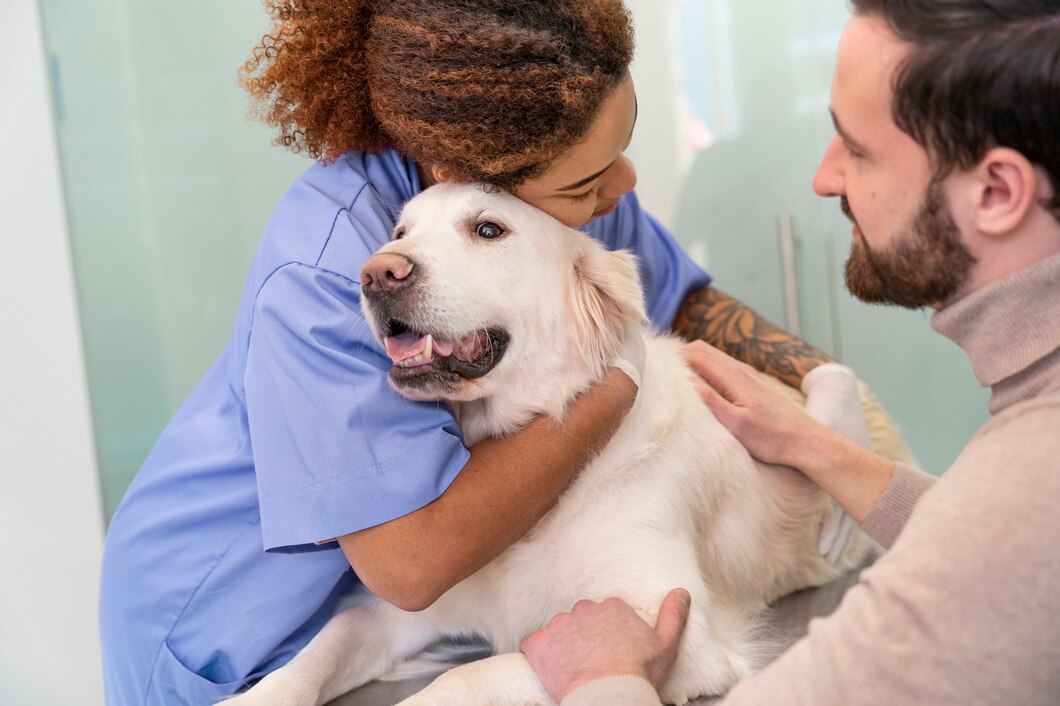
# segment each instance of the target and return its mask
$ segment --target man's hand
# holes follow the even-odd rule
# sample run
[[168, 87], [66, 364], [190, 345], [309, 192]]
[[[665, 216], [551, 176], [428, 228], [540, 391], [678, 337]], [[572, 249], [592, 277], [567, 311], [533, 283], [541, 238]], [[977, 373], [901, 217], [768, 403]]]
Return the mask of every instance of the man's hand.
[[702, 341], [695, 341], [684, 346], [682, 351], [686, 361], [702, 380], [697, 380], [697, 387], [702, 398], [720, 422], [759, 460], [768, 463], [798, 467], [802, 452], [796, 453], [797, 446], [802, 442], [819, 426], [801, 407], [765, 382], [752, 367], [735, 359]]
[[856, 522], [864, 522], [887, 487], [894, 473], [895, 462], [878, 455], [856, 443], [840, 432], [816, 422], [800, 407], [771, 386], [751, 368], [705, 343], [696, 341], [682, 348], [686, 361], [699, 376], [698, 389], [702, 398], [720, 422], [760, 461], [793, 467], [803, 472], [840, 503]]
[[685, 589], [674, 589], [663, 599], [654, 629], [621, 599], [611, 598], [601, 603], [584, 600], [577, 602], [569, 613], [560, 613], [545, 627], [524, 638], [521, 648], [551, 698], [558, 704], [569, 693], [585, 683], [609, 676], [630, 675], [643, 677], [658, 690], [668, 677], [677, 657], [680, 640], [687, 622], [691, 598]]

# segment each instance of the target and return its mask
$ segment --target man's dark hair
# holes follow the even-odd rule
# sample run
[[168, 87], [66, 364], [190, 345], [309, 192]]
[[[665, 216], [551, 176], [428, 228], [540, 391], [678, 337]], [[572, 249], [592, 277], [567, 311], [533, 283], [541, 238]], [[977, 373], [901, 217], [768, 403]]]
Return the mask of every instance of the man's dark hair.
[[990, 148], [1000, 146], [1014, 149], [1047, 172], [1053, 186], [1053, 198], [1043, 205], [1060, 221], [1060, 0], [851, 0], [855, 13], [882, 18], [899, 38], [914, 46], [894, 77], [892, 114], [897, 126], [930, 151], [938, 176], [975, 166]]

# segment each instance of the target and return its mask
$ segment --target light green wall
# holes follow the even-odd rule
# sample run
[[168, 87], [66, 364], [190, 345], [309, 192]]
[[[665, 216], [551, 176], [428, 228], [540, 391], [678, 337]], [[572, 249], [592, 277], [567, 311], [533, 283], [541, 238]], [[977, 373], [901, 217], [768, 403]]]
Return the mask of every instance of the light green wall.
[[257, 37], [267, 28], [267, 18], [258, 0], [183, 0], [43, 0], [42, 7], [57, 108], [57, 120], [96, 435], [106, 509], [109, 516], [165, 424], [228, 340], [249, 262], [269, 213], [296, 175], [309, 163], [270, 144], [271, 132], [247, 119], [246, 101], [235, 75]]

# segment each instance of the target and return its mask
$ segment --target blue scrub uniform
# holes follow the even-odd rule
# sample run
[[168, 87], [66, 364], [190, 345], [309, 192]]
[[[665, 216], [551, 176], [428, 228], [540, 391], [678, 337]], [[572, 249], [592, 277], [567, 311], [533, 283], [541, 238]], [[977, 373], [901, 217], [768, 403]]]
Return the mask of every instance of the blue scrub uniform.
[[[373, 155], [349, 153], [330, 166], [313, 165], [292, 187], [269, 222], [248, 279], [231, 342], [165, 430], [121, 504], [110, 526], [104, 555], [100, 615], [107, 704], [208, 704], [287, 662], [316, 633], [357, 580], [336, 543], [314, 544], [400, 517], [440, 497], [468, 459], [458, 424], [445, 405], [409, 403], [385, 383], [390, 363], [360, 312], [359, 273], [367, 257], [388, 240], [402, 205], [420, 191], [416, 164], [391, 151]], [[616, 211], [585, 228], [612, 249], [627, 248], [638, 254], [652, 322], [668, 330], [686, 293], [710, 281], [630, 193]]]

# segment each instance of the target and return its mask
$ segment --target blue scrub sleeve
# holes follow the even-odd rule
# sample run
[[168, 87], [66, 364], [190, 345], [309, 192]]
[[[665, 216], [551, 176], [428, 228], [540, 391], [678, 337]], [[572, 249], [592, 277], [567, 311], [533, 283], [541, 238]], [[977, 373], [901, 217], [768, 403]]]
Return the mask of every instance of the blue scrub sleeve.
[[584, 229], [613, 250], [626, 249], [634, 253], [637, 257], [650, 320], [655, 328], [661, 331], [669, 331], [683, 302], [690, 292], [708, 286], [712, 280], [711, 276], [688, 256], [667, 229], [641, 207], [635, 192], [623, 197], [619, 208], [615, 212], [588, 225]]
[[245, 375], [246, 398], [265, 550], [309, 550], [316, 543], [385, 522], [421, 508], [441, 495], [469, 458], [458, 424], [446, 404], [409, 402], [392, 390], [385, 381], [390, 363], [375, 340], [361, 312], [359, 283], [321, 268], [292, 262], [272, 273], [256, 297]]

